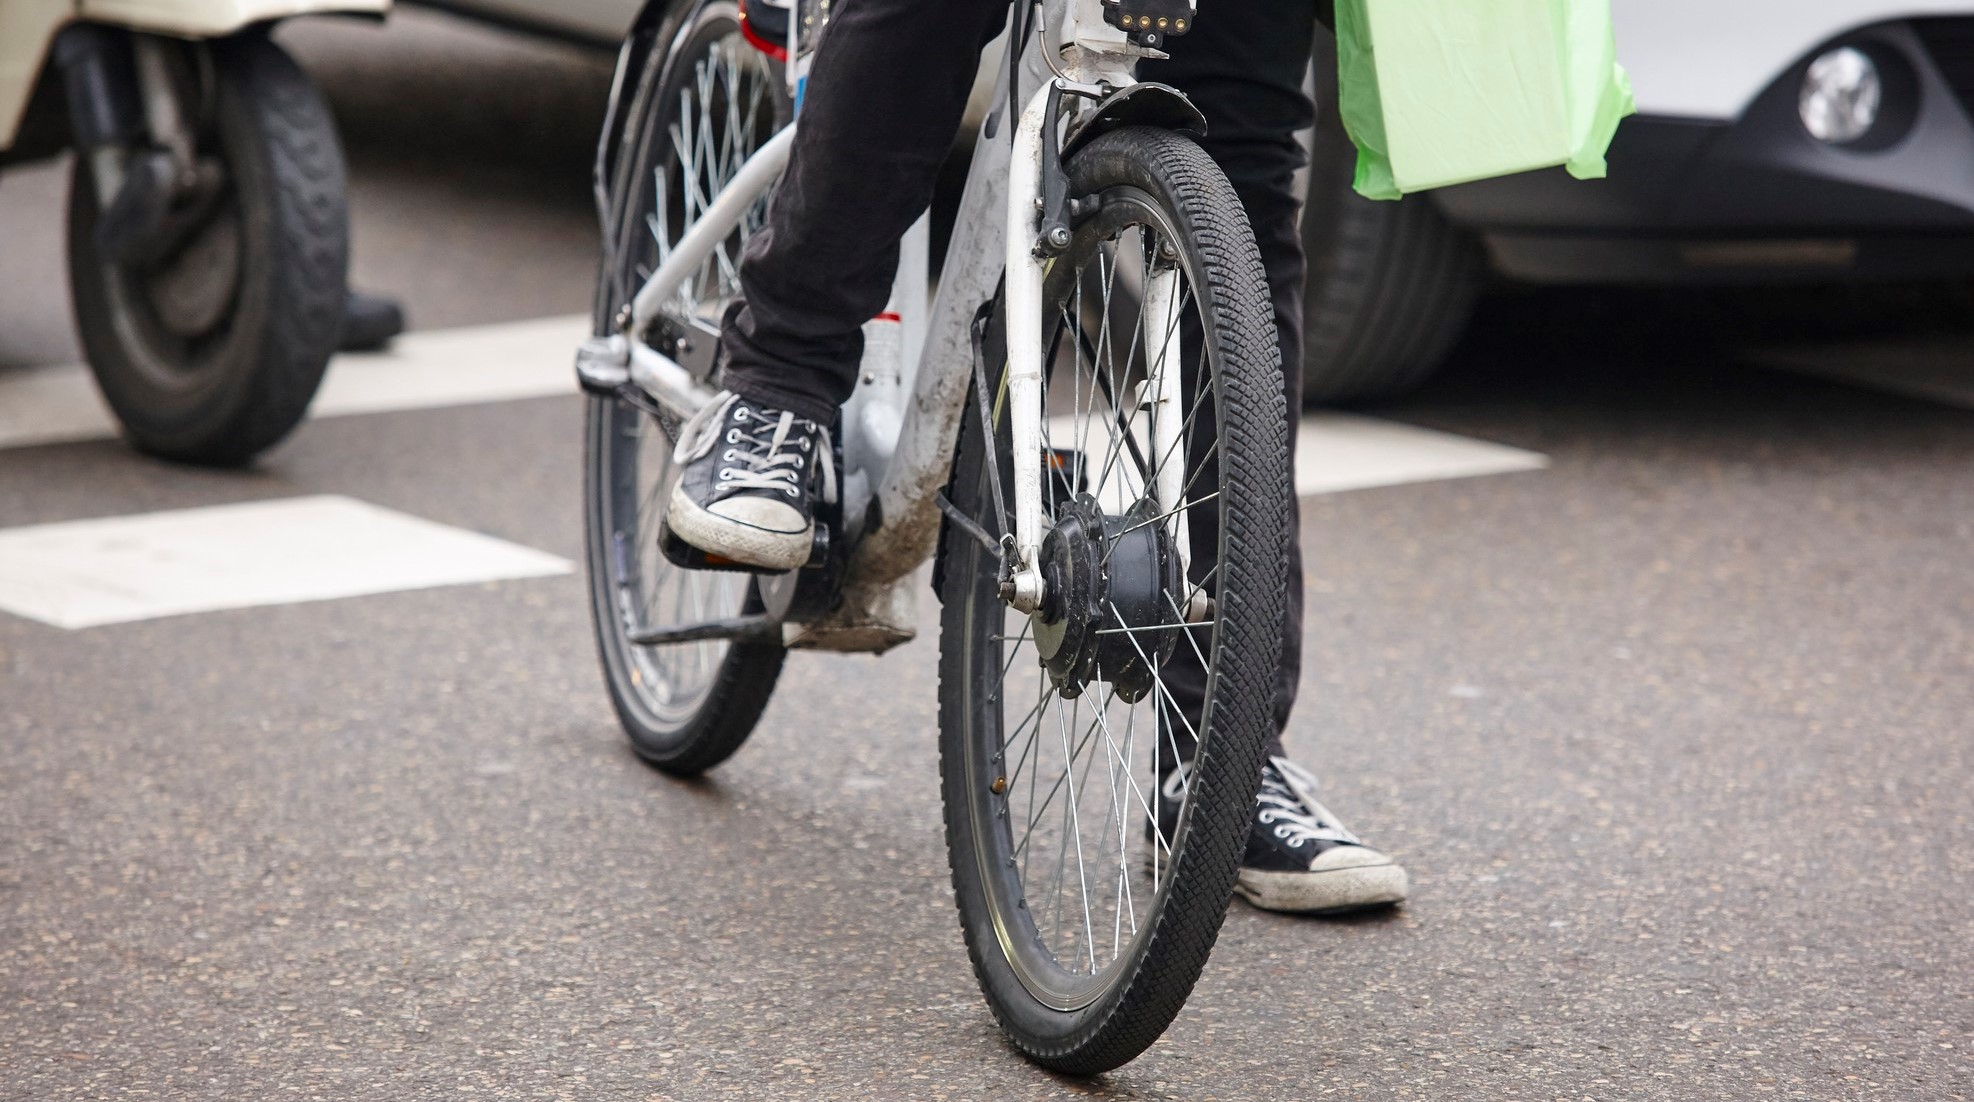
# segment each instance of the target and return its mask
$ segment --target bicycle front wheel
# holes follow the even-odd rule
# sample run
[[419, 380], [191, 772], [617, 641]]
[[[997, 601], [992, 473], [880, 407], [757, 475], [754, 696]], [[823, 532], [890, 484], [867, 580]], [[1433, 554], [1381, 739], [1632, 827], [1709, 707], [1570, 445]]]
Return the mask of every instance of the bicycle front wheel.
[[979, 530], [949, 523], [942, 537], [941, 736], [942, 783], [954, 887], [976, 975], [1003, 1029], [1023, 1054], [1059, 1072], [1096, 1074], [1135, 1058], [1165, 1030], [1187, 998], [1219, 933], [1246, 837], [1272, 717], [1283, 625], [1290, 475], [1284, 391], [1267, 289], [1251, 231], [1227, 179], [1195, 144], [1170, 132], [1133, 128], [1102, 136], [1076, 154], [1068, 167], [1074, 192], [1093, 200], [1043, 281], [1046, 389], [1043, 571], [1050, 592], [1040, 611], [1026, 616], [1002, 601], [1000, 540], [1009, 530], [1013, 496], [1005, 362], [988, 336], [983, 376], [965, 420], [947, 497]]

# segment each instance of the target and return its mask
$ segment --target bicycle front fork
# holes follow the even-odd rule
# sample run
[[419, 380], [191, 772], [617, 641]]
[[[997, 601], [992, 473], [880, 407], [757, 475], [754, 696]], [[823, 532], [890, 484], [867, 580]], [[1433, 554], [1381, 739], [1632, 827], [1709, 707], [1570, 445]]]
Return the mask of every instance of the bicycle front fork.
[[[1015, 549], [1017, 557], [1008, 592], [1009, 605], [1026, 614], [1040, 609], [1047, 589], [1040, 571], [1040, 552], [1046, 531], [1043, 516], [1043, 462], [1046, 414], [1043, 283], [1052, 262], [1071, 242], [1065, 180], [1049, 181], [1050, 174], [1061, 175], [1055, 105], [1065, 89], [1058, 81], [1048, 81], [1029, 99], [1014, 136], [1007, 202], [1005, 291], [1009, 416], [1013, 452]], [[1176, 515], [1175, 548], [1183, 570], [1190, 553], [1188, 522], [1183, 506], [1184, 464], [1169, 461], [1183, 452], [1183, 433], [1180, 328], [1177, 322], [1179, 272], [1174, 262], [1149, 255], [1141, 309], [1150, 326], [1145, 353], [1146, 375], [1141, 402], [1150, 419], [1150, 441], [1156, 461], [1152, 491], [1160, 513]]]

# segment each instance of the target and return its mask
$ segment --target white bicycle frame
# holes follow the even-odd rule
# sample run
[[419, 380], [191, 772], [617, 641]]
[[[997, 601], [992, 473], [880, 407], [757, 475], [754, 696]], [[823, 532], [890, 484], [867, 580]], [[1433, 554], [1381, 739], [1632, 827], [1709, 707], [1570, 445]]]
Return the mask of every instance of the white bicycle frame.
[[[1041, 216], [1046, 127], [1052, 99], [1070, 91], [1093, 99], [1138, 84], [1132, 70], [1138, 58], [1159, 56], [1104, 22], [1102, 0], [1039, 0], [1040, 16], [1014, 67], [1020, 99], [1011, 98], [1003, 69], [993, 111], [982, 126], [934, 301], [925, 302], [928, 236], [924, 217], [906, 237], [890, 306], [868, 326], [860, 382], [843, 415], [845, 537], [855, 541], [840, 604], [818, 622], [784, 625], [784, 642], [795, 648], [878, 652], [913, 638], [916, 622], [913, 571], [933, 554], [940, 525], [939, 495], [946, 483], [973, 373], [972, 323], [980, 306], [992, 298], [1005, 273], [1008, 363], [1007, 393], [1014, 466], [1011, 604], [1025, 612], [1041, 606], [1044, 583], [1035, 566], [1045, 532], [1043, 511], [1044, 389], [1042, 287], [1050, 261], [1035, 247]], [[709, 384], [642, 339], [683, 285], [779, 179], [788, 161], [798, 122], [781, 130], [752, 156], [638, 291], [617, 334], [587, 341], [578, 356], [578, 372], [592, 390], [630, 383], [671, 412], [687, 418], [716, 396]], [[1146, 401], [1156, 454], [1169, 454], [1179, 444], [1178, 387], [1176, 326], [1160, 325], [1164, 346], [1149, 350]], [[1147, 309], [1155, 319], [1171, 312], [1177, 271], [1154, 274], [1144, 290]], [[1163, 463], [1154, 494], [1162, 512], [1181, 508], [1183, 465]], [[1011, 141], [999, 132], [1009, 102], [1025, 103]], [[903, 354], [912, 338], [920, 338], [916, 355]], [[869, 531], [860, 530], [872, 515], [882, 519]]]

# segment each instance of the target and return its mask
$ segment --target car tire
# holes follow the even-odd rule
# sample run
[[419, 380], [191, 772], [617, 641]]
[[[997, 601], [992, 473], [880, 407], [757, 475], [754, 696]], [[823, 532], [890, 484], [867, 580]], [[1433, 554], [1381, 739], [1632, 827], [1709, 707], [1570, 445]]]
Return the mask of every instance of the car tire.
[[1309, 264], [1304, 303], [1304, 401], [1310, 405], [1392, 396], [1417, 386], [1438, 369], [1466, 327], [1486, 276], [1483, 250], [1475, 235], [1449, 222], [1429, 195], [1413, 195], [1396, 202], [1367, 200], [1352, 190], [1356, 152], [1336, 109], [1335, 40], [1319, 30], [1313, 58], [1319, 113], [1312, 136], [1307, 196], [1300, 229]]

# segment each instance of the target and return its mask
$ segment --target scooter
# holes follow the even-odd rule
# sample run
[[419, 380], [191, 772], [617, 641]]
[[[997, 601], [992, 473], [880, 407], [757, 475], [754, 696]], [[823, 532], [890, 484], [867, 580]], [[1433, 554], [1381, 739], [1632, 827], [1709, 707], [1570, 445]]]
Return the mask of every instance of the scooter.
[[267, 32], [281, 18], [324, 12], [383, 18], [392, 0], [0, 0], [0, 166], [75, 150], [68, 214], [67, 250], [75, 315], [86, 354], [104, 397], [138, 450], [173, 460], [213, 465], [240, 465], [283, 438], [302, 418], [346, 329], [349, 240], [345, 164], [334, 121], [317, 87]]

